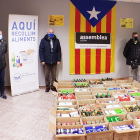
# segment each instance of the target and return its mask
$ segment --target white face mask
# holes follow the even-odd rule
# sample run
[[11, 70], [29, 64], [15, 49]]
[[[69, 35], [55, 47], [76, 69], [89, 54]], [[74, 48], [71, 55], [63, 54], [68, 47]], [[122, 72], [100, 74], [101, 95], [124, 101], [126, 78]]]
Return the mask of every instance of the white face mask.
[[3, 38], [3, 35], [0, 35], [0, 40], [4, 39]]

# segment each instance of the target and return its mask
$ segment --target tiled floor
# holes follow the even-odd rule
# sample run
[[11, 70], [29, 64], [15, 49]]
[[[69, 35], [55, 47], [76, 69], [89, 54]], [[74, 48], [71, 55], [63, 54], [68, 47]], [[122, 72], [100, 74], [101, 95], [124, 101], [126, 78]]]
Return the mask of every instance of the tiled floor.
[[51, 92], [47, 93], [46, 94], [45, 89], [40, 89], [39, 91], [22, 95], [14, 97], [11, 97], [10, 92], [7, 88], [5, 92], [7, 96], [7, 100], [0, 98], [0, 140], [53, 140], [54, 135], [50, 132], [49, 127], [49, 120], [50, 110], [51, 108], [54, 104], [54, 96]]

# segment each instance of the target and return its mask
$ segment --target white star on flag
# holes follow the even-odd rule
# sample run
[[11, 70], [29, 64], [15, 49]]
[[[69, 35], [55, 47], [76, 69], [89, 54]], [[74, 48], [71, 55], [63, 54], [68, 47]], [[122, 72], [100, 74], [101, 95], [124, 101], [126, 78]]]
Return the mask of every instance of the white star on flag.
[[90, 15], [90, 16], [89, 20], [93, 18], [93, 17], [97, 19], [98, 21], [98, 19], [97, 15], [102, 12], [100, 11], [96, 11], [95, 8], [94, 6], [92, 11], [87, 11]]

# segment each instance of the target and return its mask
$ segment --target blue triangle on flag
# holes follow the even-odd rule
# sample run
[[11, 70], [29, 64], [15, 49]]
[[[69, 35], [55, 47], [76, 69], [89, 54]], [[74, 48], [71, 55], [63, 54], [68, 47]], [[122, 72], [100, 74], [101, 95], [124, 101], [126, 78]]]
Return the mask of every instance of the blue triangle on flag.
[[93, 27], [96, 26], [99, 21], [114, 7], [116, 3], [116, 1], [112, 1], [100, 0], [70, 0], [73, 4], [81, 13], [89, 22]]

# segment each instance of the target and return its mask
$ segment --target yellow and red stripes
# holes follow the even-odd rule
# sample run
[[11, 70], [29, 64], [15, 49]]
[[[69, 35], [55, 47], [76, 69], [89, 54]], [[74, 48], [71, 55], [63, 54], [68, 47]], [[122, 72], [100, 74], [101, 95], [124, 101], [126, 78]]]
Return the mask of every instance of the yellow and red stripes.
[[[86, 69], [85, 73], [88, 74], [92, 73], [90, 72], [91, 64], [91, 49], [86, 49]], [[86, 32], [91, 32], [91, 27], [90, 23], [86, 20]]]
[[[106, 68], [105, 73], [110, 73], [110, 69], [111, 59], [111, 49], [106, 49]], [[107, 15], [107, 19], [106, 22], [107, 26], [106, 31], [107, 33], [111, 33], [111, 10], [110, 10]]]
[[[75, 74], [80, 74], [80, 49], [75, 49]], [[75, 32], [73, 33], [78, 32], [80, 32], [80, 25], [81, 15], [80, 11], [76, 8], [75, 9]]]
[[[94, 27], [91, 26], [91, 25], [80, 12], [70, 1], [70, 74], [96, 74], [107, 73], [111, 73], [115, 71], [115, 42], [116, 14], [116, 5], [112, 8], [102, 20]], [[111, 33], [111, 49], [75, 49], [75, 32], [86, 32], [105, 33]]]

